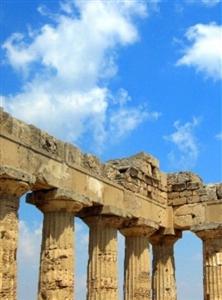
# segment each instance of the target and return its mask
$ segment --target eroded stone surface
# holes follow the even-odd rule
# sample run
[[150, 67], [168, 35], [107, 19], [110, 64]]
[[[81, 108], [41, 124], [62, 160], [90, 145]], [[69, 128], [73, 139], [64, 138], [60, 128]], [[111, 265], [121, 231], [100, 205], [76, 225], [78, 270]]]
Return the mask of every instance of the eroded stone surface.
[[142, 236], [135, 237], [137, 236], [127, 236], [125, 242], [125, 270], [124, 268], [125, 276], [124, 291], [125, 295], [124, 299], [127, 300], [140, 300], [138, 299], [150, 300], [152, 292], [151, 289], [151, 280], [150, 255], [148, 241], [147, 237]]
[[38, 299], [41, 300], [50, 299], [48, 300], [56, 299], [61, 300], [59, 299], [69, 300], [73, 299], [74, 291], [74, 218], [74, 214], [70, 212], [64, 212], [56, 211], [54, 212], [46, 212], [44, 215], [43, 230], [41, 252], [40, 265], [39, 288]]
[[165, 204], [167, 200], [167, 182], [166, 175], [160, 172], [159, 167], [159, 162], [152, 156], [142, 152], [128, 158], [126, 158], [108, 161], [105, 166], [105, 171], [106, 175], [109, 179], [113, 180], [122, 185], [127, 189], [134, 192], [138, 193], [163, 204]]
[[[73, 289], [72, 263], [70, 238], [74, 229], [71, 220], [75, 214], [86, 219], [89, 225], [89, 215], [93, 219], [90, 224], [90, 255], [88, 277], [88, 300], [108, 300], [117, 299], [116, 251], [116, 237], [117, 229], [123, 229], [132, 235], [127, 235], [126, 268], [129, 275], [125, 296], [131, 299], [147, 299], [149, 287], [138, 283], [138, 278], [145, 280], [149, 271], [140, 267], [136, 270], [134, 265], [141, 266], [140, 261], [147, 261], [146, 240], [148, 235], [147, 227], [158, 229], [166, 236], [173, 235], [179, 230], [189, 230], [195, 226], [199, 236], [202, 231], [207, 237], [209, 231], [212, 238], [204, 238], [205, 275], [205, 299], [220, 300], [221, 290], [221, 236], [216, 235], [215, 221], [220, 227], [222, 223], [222, 184], [204, 184], [199, 176], [190, 172], [183, 172], [168, 174], [161, 172], [158, 161], [149, 154], [141, 153], [126, 158], [109, 161], [104, 164], [94, 155], [82, 153], [77, 147], [59, 140], [33, 126], [16, 119], [0, 109], [0, 221], [0, 299], [15, 299], [16, 274], [17, 218], [18, 198], [29, 189], [34, 191], [27, 201], [37, 206], [45, 215], [40, 278], [40, 299], [72, 299]], [[153, 241], [155, 263], [154, 272], [154, 295], [158, 300], [175, 299], [173, 249], [172, 243], [157, 243]], [[141, 251], [141, 255], [134, 256], [129, 253]], [[163, 281], [157, 273], [166, 275]], [[111, 264], [111, 274], [106, 273]], [[137, 274], [135, 279], [131, 273]], [[165, 264], [158, 263], [165, 260]], [[166, 274], [166, 269], [171, 271]], [[100, 248], [94, 246], [100, 244]], [[97, 262], [100, 267], [98, 271]], [[132, 261], [134, 266], [130, 267]]]
[[120, 225], [121, 220], [120, 222], [119, 218], [102, 216], [87, 217], [83, 219], [88, 225], [90, 230], [89, 233], [89, 259], [88, 264], [87, 287], [87, 300], [118, 300], [118, 274], [117, 267], [118, 269], [117, 260], [117, 229]]
[[175, 235], [164, 235], [161, 233], [157, 232], [153, 236], [149, 237], [153, 247], [153, 274], [152, 283], [153, 293], [152, 300], [177, 300], [176, 283], [175, 271], [174, 250], [174, 245], [177, 240], [182, 236], [178, 231]]
[[[18, 238], [18, 219], [19, 197], [23, 194], [29, 190], [30, 186], [28, 182], [30, 178], [28, 175], [26, 176], [17, 170], [5, 169], [1, 168], [0, 171], [0, 299], [11, 300], [16, 300], [16, 289], [17, 263], [16, 259]], [[23, 178], [27, 181], [15, 180], [17, 175], [19, 180]]]
[[37, 206], [44, 214], [40, 263], [39, 285], [38, 300], [46, 300], [60, 299], [71, 300], [74, 296], [74, 215], [82, 209], [82, 208], [90, 205], [90, 203], [87, 199], [69, 191], [61, 189], [55, 189], [47, 191], [40, 191], [32, 193], [27, 197], [29, 202]]
[[151, 300], [152, 295], [151, 284], [151, 280], [150, 253], [148, 239], [149, 237], [157, 228], [156, 224], [145, 225], [143, 221], [139, 221], [133, 222], [127, 224], [129, 227], [122, 228], [121, 232], [125, 237], [125, 250], [124, 273], [124, 300]]
[[204, 300], [221, 300], [222, 292], [222, 224], [209, 224], [208, 226], [204, 226], [193, 228], [194, 232], [203, 240], [203, 259], [204, 267], [203, 265], [204, 277]]

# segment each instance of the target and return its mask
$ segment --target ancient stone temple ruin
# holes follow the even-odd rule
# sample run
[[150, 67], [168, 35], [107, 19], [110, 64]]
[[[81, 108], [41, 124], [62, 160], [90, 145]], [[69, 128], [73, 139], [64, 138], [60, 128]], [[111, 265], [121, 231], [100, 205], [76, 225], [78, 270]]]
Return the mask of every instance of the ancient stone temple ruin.
[[[177, 299], [174, 260], [174, 246], [184, 230], [191, 230], [203, 241], [203, 263], [204, 277], [203, 284], [205, 300], [222, 300], [222, 184], [205, 185], [200, 177], [190, 172], [171, 173], [167, 174], [160, 171], [158, 160], [145, 153], [140, 153], [128, 158], [113, 160], [103, 164], [94, 156], [82, 153], [79, 149], [70, 144], [62, 142], [32, 126], [18, 120], [1, 110], [0, 115], [0, 299], [16, 300], [16, 256], [18, 235], [18, 210], [20, 197], [27, 192], [26, 202], [35, 206], [44, 214], [42, 241], [40, 257], [38, 300], [73, 300], [75, 287], [74, 268], [74, 261], [80, 259], [75, 256], [73, 243], [74, 237], [74, 217], [81, 218], [89, 227], [89, 250], [87, 284], [87, 300], [118, 300], [117, 243], [117, 231], [125, 236], [124, 300], [173, 300]], [[153, 265], [151, 269], [150, 262], [150, 242], [152, 246]]]

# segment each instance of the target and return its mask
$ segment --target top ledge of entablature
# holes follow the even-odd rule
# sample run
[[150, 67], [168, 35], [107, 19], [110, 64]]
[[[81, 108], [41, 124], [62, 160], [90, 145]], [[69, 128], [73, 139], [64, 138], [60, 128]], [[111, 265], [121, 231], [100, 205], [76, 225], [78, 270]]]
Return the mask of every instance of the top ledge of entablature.
[[32, 125], [26, 123], [22, 121], [15, 118], [1, 108], [0, 110], [1, 128], [0, 135], [8, 138], [16, 143], [23, 145], [25, 147], [51, 159], [59, 162], [64, 163], [72, 167], [82, 167], [93, 173], [95, 175], [103, 176], [103, 170], [104, 166], [96, 156], [90, 154], [86, 154], [80, 151], [75, 145], [68, 143], [62, 141], [58, 139], [44, 131]]
[[[1, 130], [0, 134], [4, 137], [10, 138], [14, 142], [22, 145], [27, 148], [47, 157], [49, 159], [55, 160], [61, 163], [65, 163], [71, 167], [79, 167], [84, 169], [94, 176], [110, 180], [110, 178], [107, 173], [107, 165], [110, 165], [110, 161], [104, 164], [95, 156], [91, 154], [86, 154], [74, 145], [69, 143], [64, 142], [41, 130], [33, 125], [29, 125], [13, 117], [2, 109], [0, 110]], [[152, 156], [143, 152], [142, 152], [130, 157], [119, 160], [120, 161], [126, 160], [132, 165], [144, 169], [149, 163], [152, 173], [158, 173], [157, 169], [159, 168], [159, 161]]]
[[15, 118], [1, 108], [0, 112], [1, 126], [1, 130], [0, 132], [1, 136], [4, 136], [19, 144], [20, 144], [30, 149], [38, 152], [53, 159], [60, 161], [64, 161], [64, 143], [54, 137], [34, 126], [26, 123], [20, 120]]

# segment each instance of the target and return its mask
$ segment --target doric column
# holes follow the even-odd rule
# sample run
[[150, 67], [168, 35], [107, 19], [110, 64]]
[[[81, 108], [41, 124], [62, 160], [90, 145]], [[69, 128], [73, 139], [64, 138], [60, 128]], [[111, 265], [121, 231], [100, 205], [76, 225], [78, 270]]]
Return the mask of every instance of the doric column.
[[138, 219], [136, 224], [130, 223], [129, 227], [126, 227], [120, 231], [125, 237], [125, 251], [124, 274], [124, 300], [151, 300], [151, 282], [150, 269], [151, 271], [150, 262], [150, 253], [148, 239], [151, 234], [157, 229], [157, 225], [153, 222], [148, 225], [144, 222], [139, 225]]
[[204, 289], [204, 300], [222, 300], [222, 225], [213, 224], [210, 226], [205, 226], [205, 228], [201, 228], [201, 227], [194, 229], [195, 234], [202, 239], [203, 243], [203, 257]]
[[117, 249], [117, 229], [120, 225], [121, 219], [115, 216], [105, 216], [101, 215], [99, 216], [92, 216], [83, 218], [83, 219], [89, 227], [90, 230], [89, 235], [89, 257], [88, 266], [87, 289], [87, 300], [118, 300], [118, 280]]
[[18, 231], [18, 217], [19, 199], [24, 193], [28, 191], [30, 187], [29, 184], [33, 182], [33, 178], [27, 174], [18, 170], [8, 168], [0, 167], [0, 299], [15, 300], [16, 298], [16, 288], [17, 262], [16, 257], [17, 253]]
[[65, 190], [56, 189], [46, 192], [36, 192], [30, 195], [27, 199], [28, 202], [36, 205], [44, 214], [42, 237], [42, 241], [40, 263], [39, 286], [38, 297], [39, 300], [47, 299], [52, 300], [74, 300], [74, 215], [84, 206], [89, 205], [89, 203]]
[[181, 233], [177, 233], [176, 235], [164, 235], [157, 232], [150, 238], [153, 248], [153, 266], [152, 287], [153, 293], [152, 300], [177, 300], [176, 283], [175, 273], [174, 250], [174, 243], [181, 237]]

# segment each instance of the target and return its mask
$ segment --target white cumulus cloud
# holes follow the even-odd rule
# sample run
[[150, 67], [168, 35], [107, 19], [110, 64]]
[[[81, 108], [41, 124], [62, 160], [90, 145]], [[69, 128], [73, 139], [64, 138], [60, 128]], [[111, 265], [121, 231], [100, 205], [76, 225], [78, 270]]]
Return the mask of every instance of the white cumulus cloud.
[[[3, 45], [8, 63], [18, 72], [23, 75], [24, 83], [19, 93], [11, 95], [3, 95], [3, 104], [6, 109], [18, 118], [38, 126], [52, 134], [67, 140], [77, 142], [86, 134], [100, 147], [104, 144], [110, 132], [114, 127], [113, 120], [117, 118], [116, 113], [120, 118], [120, 108], [126, 125], [120, 128], [116, 125], [116, 136], [122, 136], [134, 130], [145, 118], [141, 107], [135, 107], [128, 109], [128, 99], [123, 106], [123, 96], [114, 100], [114, 92], [109, 89], [109, 80], [118, 73], [118, 66], [116, 61], [118, 49], [139, 41], [139, 36], [134, 17], [144, 18], [147, 13], [148, 4], [144, 1], [137, 0], [133, 1], [122, 0], [112, 1], [104, 1], [100, 0], [94, 1], [75, 1], [69, 0], [61, 2], [60, 12], [50, 17], [49, 22], [39, 29], [31, 30], [26, 34], [15, 33], [10, 36]], [[39, 11], [43, 14], [50, 14], [45, 8], [40, 7]], [[144, 117], [138, 120], [139, 113]], [[147, 112], [149, 115], [156, 112]], [[119, 91], [125, 91], [121, 87]]]
[[198, 118], [193, 118], [193, 121], [182, 124], [177, 120], [174, 124], [175, 131], [171, 134], [164, 137], [164, 139], [172, 143], [174, 147], [168, 154], [168, 158], [173, 168], [178, 169], [183, 169], [183, 170], [192, 168], [195, 164], [198, 158], [199, 152], [199, 147], [197, 139], [194, 130], [198, 126], [200, 122]]
[[222, 79], [222, 26], [215, 23], [211, 23], [207, 24], [197, 24], [193, 26], [188, 29], [185, 36], [190, 44], [184, 49], [184, 53], [182, 57], [178, 60], [177, 65], [180, 66], [182, 65], [194, 67], [198, 72], [204, 73], [206, 77], [210, 77], [216, 80]]

